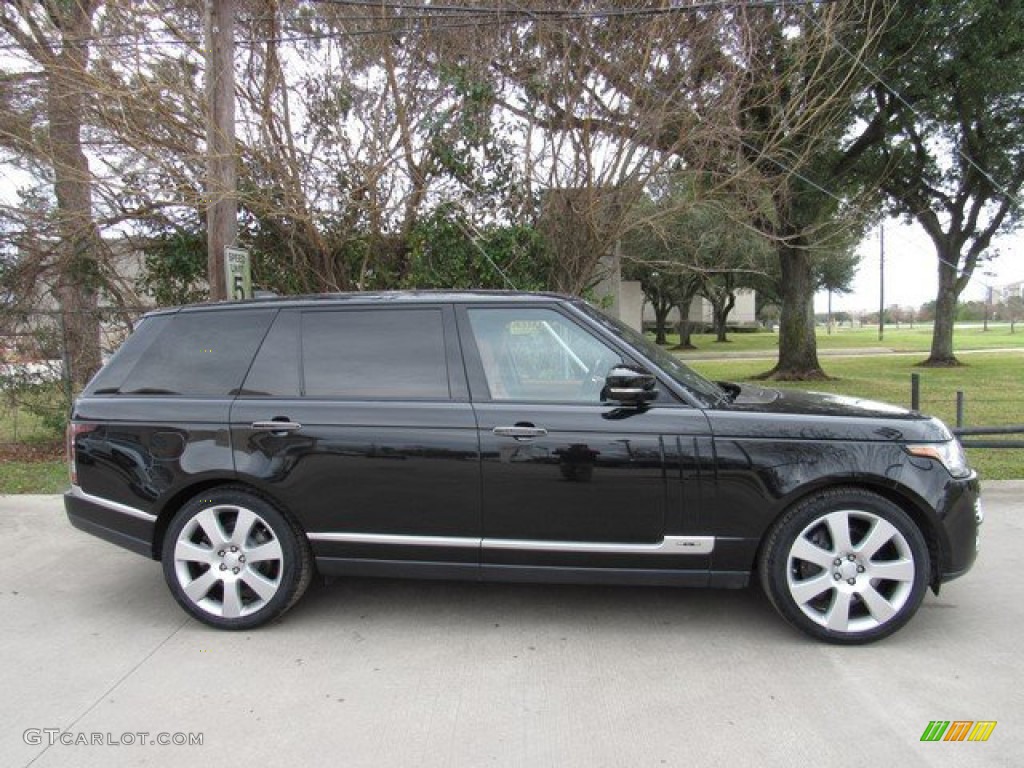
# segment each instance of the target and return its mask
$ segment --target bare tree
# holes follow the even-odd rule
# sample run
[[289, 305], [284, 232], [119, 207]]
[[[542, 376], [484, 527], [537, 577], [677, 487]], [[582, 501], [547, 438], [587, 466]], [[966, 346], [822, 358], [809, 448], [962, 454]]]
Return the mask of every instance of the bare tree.
[[[89, 94], [86, 84], [93, 16], [99, 4], [99, 0], [46, 0], [40, 3], [5, 1], [0, 14], [0, 31], [16, 48], [22, 62], [31, 62], [35, 69], [16, 74], [13, 82], [31, 80], [44, 83], [45, 137], [37, 139], [17, 131], [3, 135], [5, 145], [30, 154], [50, 170], [55, 200], [55, 249], [56, 293], [60, 309], [69, 380], [80, 389], [100, 366], [99, 319], [96, 310], [101, 278], [102, 243], [93, 217], [92, 178], [82, 142], [84, 103]], [[24, 125], [30, 118], [18, 114], [11, 124]]]

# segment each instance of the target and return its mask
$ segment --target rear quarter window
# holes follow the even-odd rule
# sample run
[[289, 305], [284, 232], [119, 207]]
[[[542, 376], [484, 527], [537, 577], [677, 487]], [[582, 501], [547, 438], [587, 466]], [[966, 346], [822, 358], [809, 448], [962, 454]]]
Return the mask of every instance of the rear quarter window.
[[[159, 316], [154, 320], [164, 320], [153, 332], [148, 329], [149, 320], [137, 331], [151, 337], [142, 351], [135, 354], [132, 337], [110, 363], [112, 368], [117, 362], [117, 370], [105, 380], [98, 378], [92, 393], [211, 396], [235, 394], [240, 388], [255, 353], [276, 313], [273, 309], [185, 312], [169, 316]], [[132, 352], [124, 356], [135, 358], [129, 372], [121, 372], [120, 358], [129, 348]]]
[[157, 315], [143, 318], [136, 326], [133, 332], [124, 342], [107, 363], [94, 377], [84, 390], [83, 395], [114, 394], [119, 392], [125, 380], [141, 358], [160, 335], [174, 315]]

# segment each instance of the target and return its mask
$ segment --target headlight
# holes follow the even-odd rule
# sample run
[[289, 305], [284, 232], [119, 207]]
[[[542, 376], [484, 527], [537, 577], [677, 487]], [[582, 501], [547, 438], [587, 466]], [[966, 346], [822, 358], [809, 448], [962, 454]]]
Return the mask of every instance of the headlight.
[[954, 478], [967, 478], [971, 473], [964, 450], [959, 441], [954, 439], [946, 442], [908, 445], [904, 448], [911, 456], [930, 459], [940, 462]]

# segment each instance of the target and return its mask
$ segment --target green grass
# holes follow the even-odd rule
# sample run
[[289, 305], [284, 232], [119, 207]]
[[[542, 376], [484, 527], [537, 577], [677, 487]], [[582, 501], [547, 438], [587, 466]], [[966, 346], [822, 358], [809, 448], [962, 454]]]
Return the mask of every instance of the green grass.
[[[935, 369], [916, 367], [917, 357], [874, 356], [824, 359], [823, 366], [833, 380], [808, 383], [771, 382], [771, 386], [810, 389], [883, 401], [909, 407], [911, 373], [921, 375], [921, 410], [941, 418], [951, 426], [955, 424], [957, 390], [965, 392], [964, 426], [1024, 425], [1024, 354], [986, 352], [965, 356], [968, 364], [959, 368]], [[968, 457], [984, 479], [1024, 479], [1024, 449], [970, 449]], [[744, 381], [772, 367], [774, 361], [689, 360], [688, 364], [707, 377], [717, 380]]]
[[64, 492], [69, 486], [69, 482], [67, 464], [63, 461], [26, 462], [22, 461], [4, 461], [0, 466], [0, 494], [54, 494]]
[[46, 417], [38, 413], [33, 413], [23, 404], [13, 404], [9, 402], [0, 402], [0, 444], [25, 443], [32, 443], [60, 438], [60, 430], [55, 429], [54, 424], [56, 420], [55, 416]]
[[[886, 326], [883, 340], [879, 341], [877, 327], [849, 328], [836, 328], [831, 335], [819, 327], [817, 335], [817, 345], [820, 350], [880, 348], [898, 352], [920, 352], [925, 355], [931, 349], [932, 329], [930, 325], [915, 324], [915, 328]], [[718, 344], [712, 334], [694, 334], [692, 339], [697, 351], [680, 351], [683, 359], [695, 354], [758, 352], [776, 352], [778, 348], [778, 333], [765, 331], [752, 333], [730, 333], [728, 342]], [[959, 327], [954, 331], [954, 346], [957, 351], [1010, 348], [1024, 348], [1024, 322], [1011, 334], [1009, 324], [990, 324], [988, 332], [975, 326]], [[677, 334], [669, 334], [668, 343], [672, 347], [678, 343]]]
[[22, 493], [49, 494], [64, 492], [69, 485], [67, 465], [60, 457], [63, 452], [63, 423], [67, 409], [59, 385], [46, 384], [0, 391], [0, 486], [0, 494], [18, 494]]

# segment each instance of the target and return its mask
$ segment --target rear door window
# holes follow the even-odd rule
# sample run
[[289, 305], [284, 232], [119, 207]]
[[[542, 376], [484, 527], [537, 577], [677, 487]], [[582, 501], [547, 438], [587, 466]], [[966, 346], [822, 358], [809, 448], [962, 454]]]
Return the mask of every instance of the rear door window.
[[300, 312], [293, 310], [281, 310], [258, 352], [247, 377], [241, 395], [257, 397], [296, 397], [300, 396], [299, 363], [299, 328]]
[[307, 397], [358, 399], [451, 399], [442, 310], [438, 308], [403, 308], [399, 309], [363, 309], [303, 312], [302, 317], [302, 361], [304, 393]]

